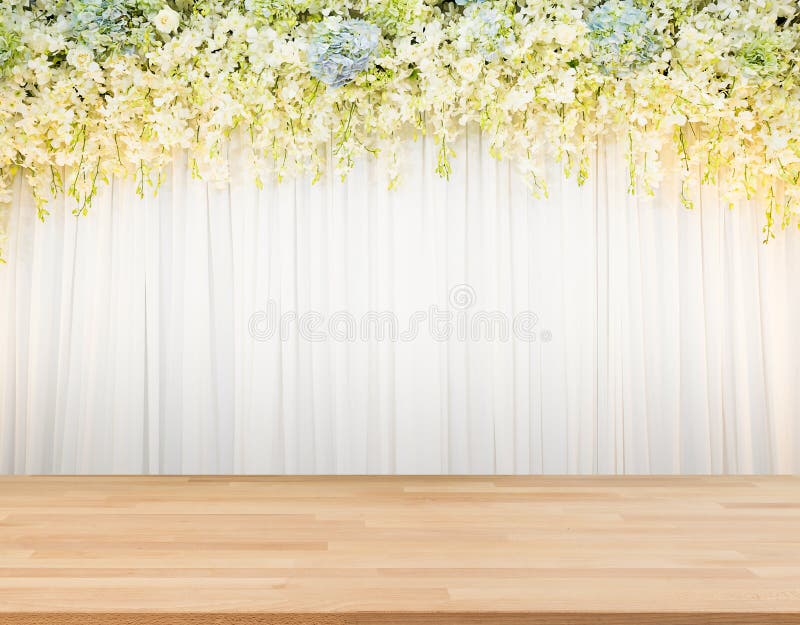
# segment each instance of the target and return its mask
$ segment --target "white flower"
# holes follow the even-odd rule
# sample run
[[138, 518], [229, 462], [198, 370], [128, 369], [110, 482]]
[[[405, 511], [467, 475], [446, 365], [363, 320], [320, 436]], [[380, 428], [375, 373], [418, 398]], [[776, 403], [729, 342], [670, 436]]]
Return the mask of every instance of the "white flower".
[[754, 114], [750, 111], [745, 110], [738, 113], [737, 120], [744, 130], [750, 131], [754, 127], [756, 122]]
[[577, 32], [575, 26], [571, 24], [562, 23], [558, 23], [553, 30], [553, 36], [555, 41], [563, 48], [570, 46], [574, 42], [577, 37]]
[[521, 110], [526, 107], [534, 95], [529, 90], [518, 88], [514, 88], [507, 93], [505, 100], [505, 107], [512, 112]]
[[50, 51], [52, 38], [46, 34], [40, 31], [35, 31], [28, 37], [28, 45], [35, 53], [40, 54]]
[[474, 82], [478, 78], [485, 63], [481, 57], [473, 56], [467, 56], [456, 61], [455, 66], [457, 73], [468, 82]]
[[49, 61], [46, 57], [37, 57], [28, 61], [28, 68], [33, 71], [37, 82], [41, 85], [45, 85], [49, 83], [52, 76], [52, 72]]
[[296, 99], [300, 93], [297, 83], [293, 82], [288, 82], [280, 91], [280, 97], [285, 101], [289, 102]]
[[166, 6], [154, 16], [152, 21], [156, 29], [163, 34], [170, 34], [176, 31], [180, 24], [180, 14], [168, 6]]
[[67, 62], [75, 68], [81, 70], [87, 69], [90, 63], [94, 61], [94, 54], [87, 47], [80, 46], [69, 50], [67, 54]]

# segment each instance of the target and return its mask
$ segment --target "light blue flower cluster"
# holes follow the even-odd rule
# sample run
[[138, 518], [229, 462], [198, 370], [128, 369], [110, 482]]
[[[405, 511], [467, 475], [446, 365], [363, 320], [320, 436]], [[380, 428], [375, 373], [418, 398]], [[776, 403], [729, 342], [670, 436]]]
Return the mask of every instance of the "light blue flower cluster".
[[312, 76], [333, 87], [340, 87], [354, 80], [357, 74], [368, 68], [379, 43], [381, 33], [379, 27], [362, 19], [354, 19], [326, 18], [315, 27], [308, 50], [308, 60]]
[[661, 47], [649, 25], [649, 14], [633, 0], [606, 0], [591, 11], [586, 21], [592, 46], [593, 60], [605, 73], [623, 73], [648, 62], [660, 51]]
[[72, 10], [70, 16], [73, 30], [88, 45], [106, 46], [111, 43], [116, 35], [124, 35], [128, 28], [129, 17], [128, 8], [123, 0], [75, 0], [72, 4]]
[[120, 49], [128, 51], [135, 47], [134, 37], [136, 28], [146, 22], [145, 15], [156, 12], [163, 3], [158, 0], [72, 0], [69, 13], [72, 30], [83, 43], [96, 51], [105, 51], [111, 49]]
[[488, 61], [493, 61], [506, 54], [511, 46], [516, 40], [512, 19], [505, 13], [491, 6], [476, 3], [466, 9], [465, 14], [465, 34], [468, 40], [474, 44], [478, 52]]

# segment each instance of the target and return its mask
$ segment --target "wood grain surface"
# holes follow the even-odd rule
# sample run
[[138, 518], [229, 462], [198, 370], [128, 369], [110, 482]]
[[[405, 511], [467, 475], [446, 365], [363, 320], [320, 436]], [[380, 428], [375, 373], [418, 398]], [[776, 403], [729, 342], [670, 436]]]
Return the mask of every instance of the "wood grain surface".
[[0, 477], [0, 625], [464, 625], [771, 624], [800, 623], [800, 477]]

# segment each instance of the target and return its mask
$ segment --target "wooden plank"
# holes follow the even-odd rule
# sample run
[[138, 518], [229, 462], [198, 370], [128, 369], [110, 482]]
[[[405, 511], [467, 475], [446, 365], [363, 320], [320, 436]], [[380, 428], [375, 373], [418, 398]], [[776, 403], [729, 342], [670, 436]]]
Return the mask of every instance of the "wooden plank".
[[800, 623], [800, 477], [144, 477], [0, 477], [0, 625], [113, 625], [136, 624], [339, 625], [586, 624]]

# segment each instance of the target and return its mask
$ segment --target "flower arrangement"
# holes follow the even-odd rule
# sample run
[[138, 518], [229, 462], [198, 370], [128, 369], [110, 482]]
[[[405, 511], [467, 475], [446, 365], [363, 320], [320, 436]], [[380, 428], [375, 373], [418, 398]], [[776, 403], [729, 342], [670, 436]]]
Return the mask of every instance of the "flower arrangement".
[[399, 173], [399, 144], [408, 137], [428, 132], [440, 147], [437, 171], [446, 177], [451, 170], [452, 144], [468, 124], [480, 124], [495, 156], [515, 161], [536, 193], [546, 194], [543, 171], [548, 160], [559, 159], [566, 174], [585, 181], [598, 141], [608, 134], [622, 139], [627, 148], [631, 191], [651, 192], [661, 179], [660, 153], [675, 149], [685, 180], [683, 200], [690, 207], [695, 190], [687, 182], [700, 171], [705, 182], [720, 182], [731, 200], [757, 196], [767, 201], [765, 235], [799, 221], [800, 179], [800, 13], [796, 0], [129, 0], [5, 0], [0, 10], [0, 203], [8, 201], [15, 176], [26, 177], [43, 218], [52, 195], [63, 192], [75, 200], [75, 214], [87, 212], [100, 184], [114, 176], [135, 176], [141, 192], [158, 181], [177, 150], [188, 150], [196, 176], [226, 180], [225, 146], [235, 132], [247, 143], [256, 179], [306, 173], [320, 175], [330, 161], [344, 174], [358, 156], [372, 154], [388, 160], [393, 181]]

